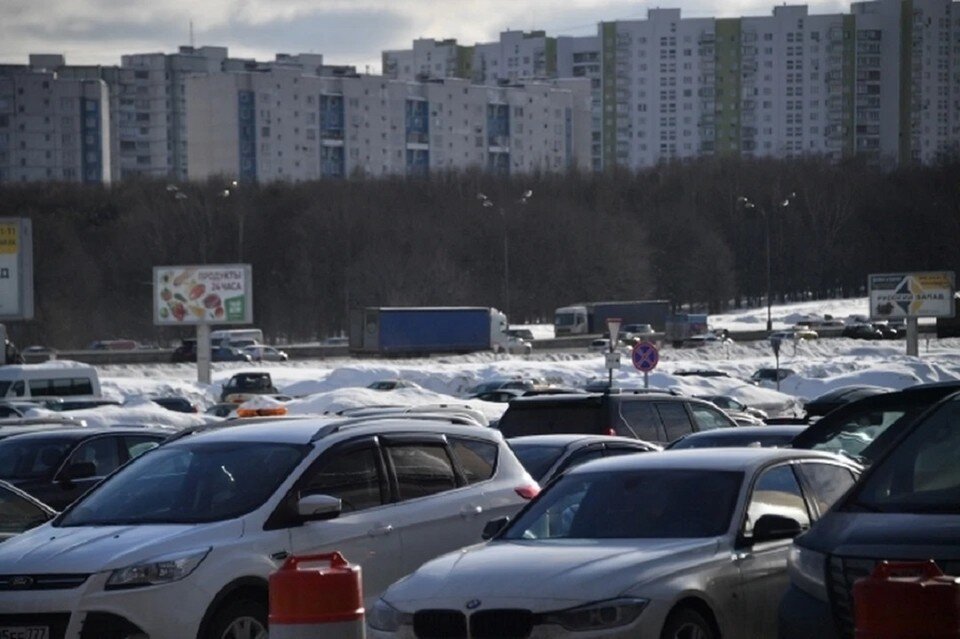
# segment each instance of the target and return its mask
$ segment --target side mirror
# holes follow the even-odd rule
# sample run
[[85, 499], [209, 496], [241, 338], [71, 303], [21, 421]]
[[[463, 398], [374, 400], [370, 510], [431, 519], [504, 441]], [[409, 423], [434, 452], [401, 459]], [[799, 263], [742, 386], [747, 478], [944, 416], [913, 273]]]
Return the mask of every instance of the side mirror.
[[760, 517], [754, 526], [752, 540], [754, 543], [784, 539], [791, 539], [800, 535], [803, 531], [801, 524], [796, 520], [792, 518], [779, 515], [769, 514]]
[[297, 503], [297, 511], [299, 516], [305, 521], [334, 519], [340, 515], [342, 508], [341, 499], [332, 496], [320, 494], [302, 496]]
[[96, 476], [97, 471], [96, 466], [93, 462], [85, 461], [87, 462], [75, 462], [66, 467], [61, 474], [59, 479], [65, 482], [69, 482], [73, 480], [82, 479]]
[[506, 516], [500, 518], [488, 521], [484, 527], [481, 536], [482, 540], [487, 540], [491, 539], [500, 533], [506, 526], [509, 522], [510, 518]]

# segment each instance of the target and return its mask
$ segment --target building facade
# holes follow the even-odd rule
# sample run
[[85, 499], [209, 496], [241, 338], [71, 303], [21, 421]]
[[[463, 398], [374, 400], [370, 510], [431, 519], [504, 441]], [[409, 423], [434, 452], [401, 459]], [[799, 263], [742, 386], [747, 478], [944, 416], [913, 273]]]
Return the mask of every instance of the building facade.
[[274, 68], [255, 72], [192, 76], [186, 82], [189, 179], [198, 180], [213, 176], [262, 181], [286, 180], [298, 181], [349, 176], [422, 175], [437, 171], [479, 168], [504, 174], [589, 168], [590, 91], [588, 82], [576, 80], [488, 88], [455, 77], [426, 82], [395, 81], [378, 76], [345, 75], [339, 76], [306, 75], [291, 69]]

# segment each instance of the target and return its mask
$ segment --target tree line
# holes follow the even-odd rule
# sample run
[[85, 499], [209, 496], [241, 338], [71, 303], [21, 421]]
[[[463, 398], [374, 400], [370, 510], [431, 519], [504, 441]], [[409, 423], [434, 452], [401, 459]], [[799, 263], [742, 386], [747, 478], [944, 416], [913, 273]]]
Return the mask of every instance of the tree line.
[[[348, 331], [350, 311], [364, 306], [449, 305], [507, 306], [511, 322], [552, 321], [554, 308], [582, 301], [669, 298], [676, 308], [712, 312], [765, 304], [768, 239], [770, 287], [775, 302], [863, 295], [869, 273], [927, 270], [955, 270], [960, 260], [960, 162], [883, 171], [856, 161], [705, 159], [632, 172], [540, 174], [499, 178], [482, 172], [445, 173], [424, 178], [355, 178], [304, 183], [243, 184], [234, 189], [224, 179], [170, 186], [163, 181], [129, 180], [109, 187], [54, 183], [0, 186], [6, 217], [30, 217], [34, 229], [35, 319], [6, 325], [18, 345], [41, 343], [60, 348], [81, 348], [96, 339], [127, 338], [166, 345], [192, 331], [152, 325], [152, 277], [153, 266], [250, 262], [254, 273], [254, 322], [273, 341], [314, 340]], [[505, 251], [509, 268], [508, 297], [504, 293]]]

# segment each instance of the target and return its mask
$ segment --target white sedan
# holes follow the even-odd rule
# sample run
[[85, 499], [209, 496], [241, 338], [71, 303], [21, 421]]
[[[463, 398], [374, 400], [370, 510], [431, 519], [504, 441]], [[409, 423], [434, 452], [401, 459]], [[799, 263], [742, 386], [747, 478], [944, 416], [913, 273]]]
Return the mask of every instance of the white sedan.
[[252, 345], [243, 348], [243, 352], [250, 355], [252, 361], [273, 361], [271, 362], [287, 361], [289, 357], [287, 353], [283, 351], [270, 346], [260, 345]]
[[368, 613], [371, 639], [433, 637], [504, 637], [600, 639], [757, 639], [777, 636], [777, 607], [787, 585], [786, 562], [792, 538], [810, 526], [854, 481], [859, 468], [841, 458], [812, 450], [754, 449], [696, 450], [625, 456], [591, 462], [568, 471], [504, 529], [504, 521], [491, 521], [485, 533], [495, 535], [491, 541], [441, 556], [389, 587]]

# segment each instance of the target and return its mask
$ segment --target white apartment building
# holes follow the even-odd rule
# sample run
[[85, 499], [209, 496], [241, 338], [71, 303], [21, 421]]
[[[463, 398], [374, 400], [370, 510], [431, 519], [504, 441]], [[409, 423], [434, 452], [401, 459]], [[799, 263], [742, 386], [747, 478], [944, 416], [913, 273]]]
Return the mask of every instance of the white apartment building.
[[589, 80], [591, 91], [591, 166], [594, 171], [602, 170], [602, 142], [601, 138], [603, 110], [602, 69], [601, 59], [602, 51], [599, 36], [583, 37], [557, 37], [557, 78], [585, 78]]
[[98, 78], [86, 79], [63, 78], [50, 69], [63, 64], [62, 55], [31, 55], [29, 65], [0, 65], [0, 182], [61, 181], [95, 183], [110, 183], [110, 115], [108, 86]]
[[186, 80], [189, 179], [198, 180], [217, 175], [244, 180], [299, 181], [350, 175], [424, 175], [430, 172], [478, 167], [504, 174], [590, 168], [590, 90], [588, 81], [573, 80], [500, 87], [483, 87], [454, 77], [426, 82], [395, 81], [379, 76], [324, 77], [304, 74], [298, 70], [275, 67], [265, 71], [194, 76]]
[[416, 81], [432, 78], [460, 77], [469, 79], [471, 75], [472, 48], [459, 46], [455, 39], [435, 40], [431, 38], [415, 39], [411, 50], [382, 51], [382, 74], [387, 78]]

